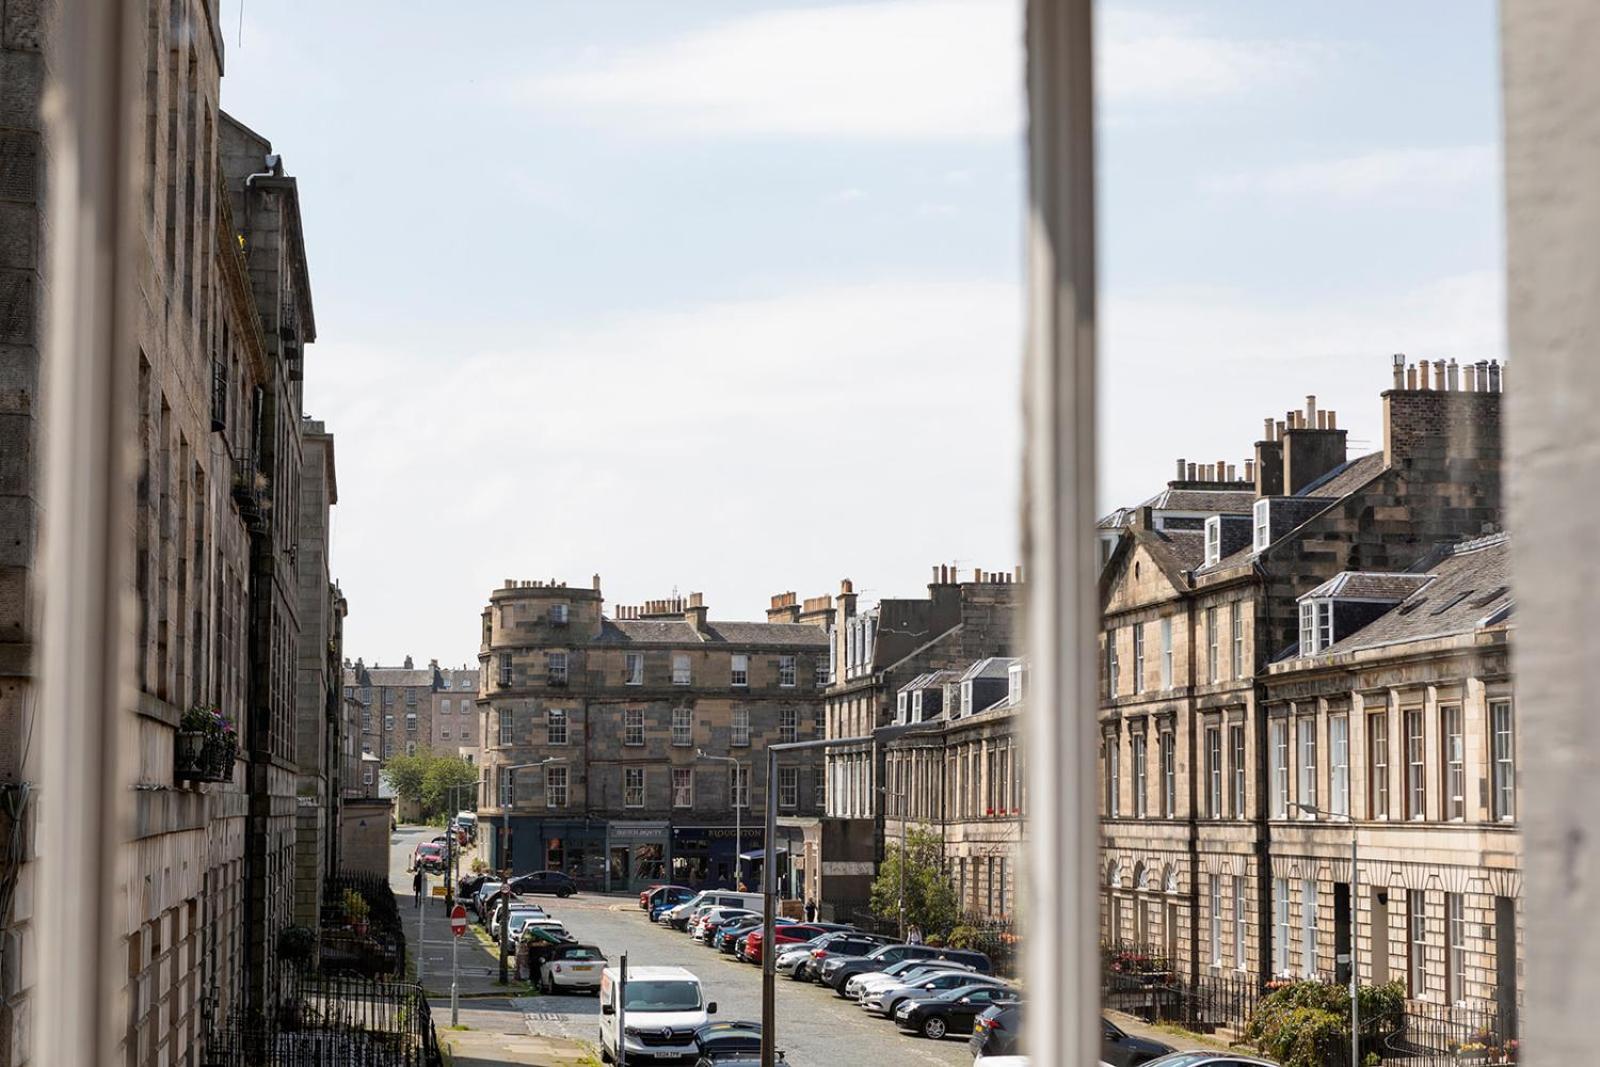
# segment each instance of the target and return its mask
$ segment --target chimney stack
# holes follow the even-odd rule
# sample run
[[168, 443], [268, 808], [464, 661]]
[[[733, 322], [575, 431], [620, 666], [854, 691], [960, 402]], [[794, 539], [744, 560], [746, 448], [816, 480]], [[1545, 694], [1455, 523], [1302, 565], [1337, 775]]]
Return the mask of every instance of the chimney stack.
[[696, 592], [690, 594], [687, 605], [683, 605], [682, 598], [674, 598], [674, 604], [683, 610], [685, 622], [689, 624], [699, 633], [703, 634], [709, 632], [708, 619], [708, 607], [703, 603], [703, 593]]

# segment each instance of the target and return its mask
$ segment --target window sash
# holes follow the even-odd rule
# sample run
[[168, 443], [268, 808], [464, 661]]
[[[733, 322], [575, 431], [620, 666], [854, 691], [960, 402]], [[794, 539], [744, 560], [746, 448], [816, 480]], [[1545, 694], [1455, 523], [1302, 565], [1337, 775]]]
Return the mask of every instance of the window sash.
[[1232, 674], [1235, 680], [1245, 677], [1244, 662], [1244, 640], [1243, 607], [1242, 602], [1235, 602], [1231, 609], [1232, 643]]
[[1118, 695], [1120, 684], [1120, 667], [1117, 646], [1117, 628], [1111, 628], [1107, 633], [1107, 666], [1109, 690], [1109, 695], [1114, 698]]
[[1236, 874], [1233, 878], [1233, 946], [1235, 967], [1239, 970], [1245, 970], [1247, 965], [1246, 952], [1246, 936], [1247, 894], [1245, 877]]
[[750, 734], [749, 713], [747, 709], [735, 709], [732, 714], [731, 725], [731, 737], [730, 742], [733, 746], [744, 747], [750, 745]]
[[693, 723], [691, 709], [685, 708], [673, 709], [672, 716], [672, 742], [674, 746], [684, 747], [692, 744]]
[[794, 808], [798, 806], [799, 788], [799, 769], [793, 767], [779, 768], [779, 806], [783, 808]]
[[796, 657], [792, 655], [779, 656], [778, 665], [778, 683], [780, 687], [787, 688], [795, 687], [797, 683]]
[[1515, 817], [1515, 751], [1512, 716], [1512, 703], [1508, 700], [1490, 701], [1491, 737], [1491, 762], [1493, 818], [1499, 821], [1512, 821]]
[[690, 685], [692, 681], [690, 658], [686, 655], [676, 653], [673, 657], [672, 680], [674, 685]]
[[644, 682], [644, 655], [640, 653], [625, 653], [625, 685], [634, 686], [641, 686]]
[[1440, 708], [1441, 735], [1440, 739], [1443, 758], [1442, 781], [1443, 817], [1447, 820], [1464, 820], [1466, 813], [1466, 781], [1464, 739], [1462, 732], [1462, 713], [1460, 705], [1445, 705]]
[[1162, 689], [1169, 689], [1173, 687], [1174, 653], [1172, 635], [1172, 621], [1170, 617], [1164, 617], [1161, 621], [1162, 655]]
[[1460, 893], [1447, 893], [1445, 897], [1447, 937], [1446, 982], [1446, 998], [1449, 1003], [1461, 1003], [1465, 1001], [1466, 968], [1466, 925], [1464, 901]]
[[644, 806], [645, 772], [644, 768], [624, 768], [624, 806], [630, 808], [639, 808]]
[[1419, 710], [1409, 710], [1404, 713], [1406, 728], [1407, 790], [1407, 819], [1420, 820], [1426, 818], [1426, 789], [1425, 740], [1423, 728], [1423, 713]]
[[514, 771], [503, 767], [500, 772], [499, 807], [508, 809], [514, 806]]
[[730, 785], [730, 807], [742, 809], [749, 809], [749, 777], [750, 767], [736, 764], [730, 767], [729, 781]]
[[1427, 993], [1425, 964], [1426, 958], [1426, 908], [1423, 890], [1407, 890], [1407, 917], [1408, 933], [1407, 974], [1409, 995], [1416, 999], [1425, 998]]
[[1144, 644], [1144, 628], [1142, 624], [1136, 624], [1132, 627], [1133, 645], [1133, 693], [1138, 694], [1144, 692], [1144, 669], [1145, 665]]
[[1163, 730], [1158, 737], [1158, 745], [1161, 765], [1162, 785], [1162, 814], [1165, 819], [1175, 817], [1175, 806], [1176, 792], [1175, 787], [1174, 736], [1171, 730]]
[[1302, 656], [1314, 654], [1317, 650], [1316, 639], [1317, 633], [1315, 623], [1315, 606], [1313, 601], [1302, 601], [1299, 606], [1299, 652]]
[[798, 724], [798, 710], [793, 708], [781, 708], [780, 713], [779, 736], [780, 743], [790, 743], [797, 740]]
[[673, 768], [673, 807], [678, 808], [693, 808], [693, 770], [689, 768]]
[[1209, 926], [1211, 960], [1214, 966], [1220, 967], [1223, 963], [1222, 954], [1222, 923], [1221, 912], [1222, 908], [1221, 879], [1217, 874], [1208, 875], [1209, 886], [1210, 921]]
[[1349, 798], [1349, 721], [1347, 716], [1340, 715], [1329, 717], [1330, 753], [1330, 787], [1329, 808], [1335, 815], [1348, 816], [1350, 811]]
[[547, 807], [556, 808], [562, 808], [567, 805], [568, 773], [565, 767], [546, 767], [546, 801]]
[[1301, 922], [1301, 968], [1303, 976], [1310, 978], [1316, 976], [1317, 898], [1317, 884], [1314, 878], [1302, 879]]
[[[1297, 721], [1299, 755], [1298, 778], [1298, 798], [1300, 803], [1315, 807], [1317, 803], [1318, 781], [1316, 719], [1304, 716]], [[1302, 811], [1303, 817], [1314, 818], [1315, 816]]]
[[562, 709], [547, 709], [547, 743], [551, 745], [564, 745], [568, 743], [568, 727], [566, 711]]
[[1387, 711], [1368, 715], [1369, 819], [1387, 819], [1389, 811], [1389, 755], [1387, 735], [1388, 715]]
[[1211, 607], [1206, 609], [1206, 619], [1208, 650], [1208, 681], [1213, 683], [1220, 680], [1218, 608]]
[[1147, 813], [1147, 749], [1145, 735], [1136, 733], [1131, 739], [1133, 780], [1133, 817], [1143, 819]]
[[730, 685], [737, 687], [748, 687], [749, 656], [744, 654], [736, 654], [731, 657], [730, 678]]
[[1289, 974], [1290, 907], [1288, 883], [1287, 878], [1276, 878], [1274, 882], [1274, 943], [1273, 948], [1274, 964], [1273, 971], [1279, 975]]
[[1103, 759], [1106, 767], [1105, 776], [1106, 795], [1105, 800], [1106, 815], [1113, 819], [1119, 817], [1120, 769], [1120, 756], [1118, 740], [1114, 734], [1105, 738], [1103, 744]]
[[552, 652], [548, 654], [547, 668], [548, 678], [553, 681], [566, 681], [568, 676], [568, 658], [566, 652]]
[[1207, 727], [1206, 732], [1207, 787], [1207, 817], [1217, 819], [1223, 817], [1222, 803], [1223, 783], [1221, 727]]
[[1289, 745], [1287, 720], [1277, 720], [1270, 724], [1271, 744], [1270, 752], [1272, 795], [1271, 817], [1277, 819], [1287, 818], [1290, 786], [1289, 773]]
[[644, 724], [644, 718], [642, 709], [624, 709], [624, 744], [628, 746], [641, 746], [645, 743]]
[[513, 712], [508, 709], [499, 709], [498, 714], [498, 741], [501, 746], [511, 746], [514, 742], [514, 735]]

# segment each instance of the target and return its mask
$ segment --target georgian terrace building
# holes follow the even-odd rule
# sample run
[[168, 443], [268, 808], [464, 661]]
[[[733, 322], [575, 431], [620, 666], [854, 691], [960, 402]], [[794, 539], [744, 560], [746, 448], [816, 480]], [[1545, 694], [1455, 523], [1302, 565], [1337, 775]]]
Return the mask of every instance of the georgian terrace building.
[[[1510, 663], [1511, 611], [1508, 538], [1503, 533], [1442, 548], [1406, 573], [1343, 573], [1300, 597], [1301, 633], [1295, 650], [1268, 668], [1262, 689], [1268, 729], [1267, 779], [1273, 937], [1272, 974], [1348, 980], [1352, 935], [1362, 982], [1403, 981], [1412, 1000], [1499, 1015], [1493, 1030], [1512, 1037], [1520, 991], [1521, 839], [1517, 820], [1516, 715]], [[1350, 848], [1354, 833], [1359, 854], [1354, 930], [1350, 922]], [[1221, 959], [1213, 944], [1201, 958]]]
[[[820, 738], [822, 694], [828, 675], [828, 630], [833, 608], [830, 596], [798, 603], [793, 593], [775, 595], [766, 622], [714, 622], [699, 593], [620, 608], [607, 616], [597, 575], [591, 589], [550, 582], [509, 582], [492, 593], [482, 618], [480, 711], [484, 792], [479, 808], [491, 865], [517, 870], [560, 869], [587, 886], [616, 890], [663, 879], [690, 886], [757, 884], [767, 791], [765, 749], [771, 743]], [[821, 808], [820, 753], [806, 753], [782, 761], [777, 786], [778, 813], [787, 818], [815, 817]], [[779, 877], [788, 876], [793, 847], [785, 850]]]
[[1102, 845], [1105, 886], [1102, 935], [1109, 942], [1135, 942], [1161, 952], [1191, 981], [1215, 961], [1201, 942], [1202, 897], [1218, 893], [1225, 957], [1235, 969], [1268, 978], [1273, 949], [1269, 814], [1265, 808], [1268, 730], [1260, 689], [1268, 664], [1298, 640], [1300, 596], [1345, 570], [1399, 570], [1426, 556], [1437, 544], [1476, 536], [1501, 522], [1498, 368], [1439, 366], [1432, 381], [1426, 366], [1396, 366], [1394, 388], [1382, 393], [1384, 450], [1350, 459], [1333, 413], [1317, 411], [1314, 399], [1268, 427], [1249, 464], [1256, 490], [1246, 512], [1232, 499], [1199, 529], [1157, 529], [1153, 506], [1136, 509], [1102, 575]]

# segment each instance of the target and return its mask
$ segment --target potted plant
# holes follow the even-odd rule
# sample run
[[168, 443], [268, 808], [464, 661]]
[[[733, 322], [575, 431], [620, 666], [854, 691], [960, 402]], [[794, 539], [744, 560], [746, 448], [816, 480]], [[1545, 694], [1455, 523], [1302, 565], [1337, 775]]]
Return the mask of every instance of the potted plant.
[[350, 888], [345, 890], [342, 901], [345, 914], [351, 928], [359, 935], [365, 936], [369, 927], [370, 906], [363, 896], [354, 889]]
[[175, 744], [175, 774], [177, 778], [204, 781], [224, 781], [231, 777], [238, 746], [237, 734], [234, 726], [215, 705], [196, 704], [190, 707], [180, 719]]

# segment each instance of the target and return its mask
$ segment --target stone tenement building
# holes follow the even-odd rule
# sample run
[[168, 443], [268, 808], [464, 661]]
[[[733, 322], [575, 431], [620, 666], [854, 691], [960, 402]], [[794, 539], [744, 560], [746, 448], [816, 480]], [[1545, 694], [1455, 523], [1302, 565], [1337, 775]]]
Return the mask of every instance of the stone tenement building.
[[[1407, 572], [1345, 572], [1301, 596], [1302, 634], [1293, 653], [1268, 667], [1263, 694], [1269, 737], [1269, 850], [1272, 884], [1272, 974], [1349, 980], [1351, 830], [1357, 832], [1360, 868], [1354, 938], [1362, 982], [1403, 981], [1411, 999], [1499, 1014], [1498, 1033], [1513, 1036], [1520, 999], [1522, 849], [1516, 787], [1516, 713], [1510, 662], [1511, 613], [1508, 538], [1501, 533], [1441, 548]], [[1223, 937], [1233, 920], [1219, 876], [1211, 874], [1201, 900], [1202, 962], [1214, 968], [1234, 966]]]
[[[1394, 387], [1382, 394], [1384, 450], [1350, 459], [1334, 414], [1317, 410], [1314, 398], [1267, 427], [1247, 468], [1256, 482], [1247, 503], [1224, 476], [1173, 482], [1166, 493], [1133, 511], [1102, 574], [1102, 846], [1105, 876], [1103, 934], [1107, 941], [1135, 942], [1168, 957], [1188, 981], [1198, 981], [1217, 961], [1210, 948], [1213, 935], [1225, 941], [1227, 966], [1266, 979], [1273, 972], [1276, 848], [1282, 811], [1285, 727], [1266, 714], [1267, 668], [1301, 637], [1301, 597], [1346, 571], [1403, 571], [1445, 544], [1475, 537], [1501, 523], [1499, 368], [1490, 364], [1464, 368], [1396, 365]], [[1215, 511], [1198, 529], [1171, 523], [1160, 503], [1193, 512], [1204, 492], [1214, 493]], [[1349, 927], [1348, 892], [1341, 903], [1317, 898], [1330, 930]]]
[[360, 751], [385, 759], [394, 754], [413, 755], [422, 750], [441, 755], [460, 755], [462, 746], [476, 746], [478, 735], [476, 698], [478, 672], [476, 667], [441, 668], [437, 659], [430, 660], [428, 668], [415, 668], [412, 657], [406, 656], [401, 667], [366, 666], [361, 659], [346, 664], [342, 676], [346, 697], [359, 707]]
[[1009, 924], [1015, 912], [1024, 835], [1024, 765], [1022, 740], [1016, 735], [1025, 694], [1025, 666], [1021, 659], [993, 656], [963, 670], [939, 670], [921, 675], [898, 690], [895, 724], [877, 732], [884, 746], [885, 850], [892, 853], [909, 834], [921, 832], [940, 838], [946, 868], [967, 922]]
[[865, 906], [884, 847], [883, 806], [879, 795], [884, 781], [884, 744], [893, 734], [877, 734], [894, 722], [898, 691], [913, 679], [936, 670], [964, 670], [981, 659], [1018, 654], [1017, 618], [1020, 610], [1021, 574], [975, 570], [970, 581], [960, 582], [955, 567], [935, 566], [926, 599], [885, 599], [859, 612], [852, 584], [844, 580], [835, 604], [830, 653], [834, 668], [826, 695], [826, 737], [871, 739], [827, 749], [826, 817], [804, 825], [806, 892], [830, 915]]
[[[486, 785], [480, 813], [491, 864], [520, 871], [544, 868], [567, 871], [588, 887], [623, 888], [663, 879], [690, 886], [756, 884], [758, 863], [737, 864], [736, 853], [760, 849], [767, 791], [765, 749], [769, 743], [818, 738], [831, 599], [797, 604], [793, 593], [774, 596], [768, 622], [714, 622], [699, 594], [617, 609], [607, 617], [598, 575], [590, 588], [513, 580], [492, 592], [482, 618], [482, 762]], [[776, 790], [780, 816], [802, 818], [817, 815], [820, 757], [810, 753], [782, 761]], [[742, 821], [742, 841], [734, 843], [736, 821]]]
[[[295, 184], [267, 142], [218, 110], [223, 40], [215, 0], [135, 3], [147, 68], [134, 143], [144, 147], [140, 258], [135, 389], [130, 392], [139, 468], [131, 530], [136, 620], [130, 647], [136, 696], [126, 711], [135, 778], [120, 785], [134, 809], [115, 884], [102, 887], [122, 928], [119, 1001], [104, 1012], [124, 1024], [122, 1058], [128, 1064], [196, 1063], [205, 1039], [202, 1011], [220, 1025], [264, 1001], [278, 931], [292, 920], [296, 866], [297, 730], [301, 714], [326, 712], [296, 699], [302, 600], [294, 546], [306, 527], [326, 529], [323, 501], [301, 502], [301, 367], [315, 330]], [[52, 844], [37, 834], [38, 796], [46, 795], [33, 728], [37, 588], [39, 364], [46, 294], [41, 273], [51, 235], [44, 223], [49, 162], [41, 149], [39, 98], [53, 21], [38, 4], [12, 3], [0, 10], [0, 57], [6, 105], [0, 121], [0, 450], [0, 724], [0, 784], [12, 802], [0, 810], [0, 1054], [7, 1067], [39, 1062], [32, 1025], [32, 959], [51, 948], [35, 942], [36, 858]], [[188, 709], [219, 709], [243, 736], [239, 761], [202, 774], [176, 760], [177, 729]], [[338, 611], [329, 605], [325, 566], [318, 564], [316, 597], [326, 620], [316, 654], [337, 638]]]

